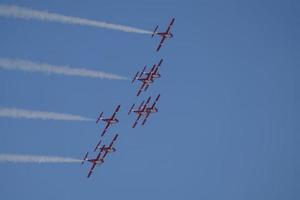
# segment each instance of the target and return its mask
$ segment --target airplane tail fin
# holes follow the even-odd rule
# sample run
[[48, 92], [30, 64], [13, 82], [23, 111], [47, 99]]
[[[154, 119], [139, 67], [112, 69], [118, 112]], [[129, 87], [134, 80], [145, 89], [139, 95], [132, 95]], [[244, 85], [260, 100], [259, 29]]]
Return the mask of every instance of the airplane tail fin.
[[87, 152], [84, 157], [81, 163], [81, 164], [85, 164], [84, 163], [87, 159], [89, 152]]
[[128, 113], [128, 115], [130, 115], [135, 105], [136, 104], [133, 104]]
[[97, 124], [101, 118], [103, 114], [103, 112], [101, 112], [101, 113], [97, 119], [96, 122]]
[[158, 24], [152, 34], [152, 39], [157, 32], [158, 26]]

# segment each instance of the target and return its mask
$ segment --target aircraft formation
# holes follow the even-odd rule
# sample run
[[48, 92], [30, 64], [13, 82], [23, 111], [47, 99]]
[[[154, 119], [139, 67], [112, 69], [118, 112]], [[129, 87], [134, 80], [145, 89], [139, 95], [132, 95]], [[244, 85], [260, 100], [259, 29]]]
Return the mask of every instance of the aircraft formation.
[[[118, 112], [120, 111], [121, 105], [117, 105], [113, 113], [108, 117], [103, 117], [104, 113], [102, 111], [96, 120], [96, 124], [105, 123], [105, 125], [98, 143], [95, 146], [93, 150], [96, 154], [95, 158], [88, 158], [89, 152], [86, 153], [82, 161], [82, 165], [86, 161], [92, 164], [87, 176], [89, 178], [93, 173], [96, 166], [104, 164], [106, 159], [106, 155], [116, 152], [114, 145], [118, 138], [118, 133], [114, 134], [111, 142], [107, 145], [103, 144], [104, 138], [108, 135], [110, 127], [120, 122], [117, 116]], [[128, 112], [128, 116], [132, 113], [136, 114], [137, 116], [136, 120], [132, 123], [132, 128], [135, 128], [141, 119], [141, 125], [145, 124], [151, 114], [158, 112], [157, 103], [160, 98], [160, 94], [158, 94], [155, 99], [151, 102], [152, 97], [150, 95], [147, 100], [140, 103], [138, 107], [135, 108], [135, 103], [131, 106]], [[156, 79], [160, 78], [161, 76], [159, 69], [163, 62], [162, 58], [158, 63], [153, 65], [151, 69], [148, 72], [146, 66], [140, 71], [135, 74], [131, 82], [132, 84], [138, 81], [141, 83], [136, 95], [138, 98], [142, 92], [146, 92], [150, 85], [154, 83]], [[173, 38], [172, 28], [176, 19], [173, 17], [165, 32], [158, 32], [158, 26], [156, 26], [152, 34], [152, 38], [156, 35], [162, 38], [161, 39], [156, 50], [157, 53], [169, 38]]]

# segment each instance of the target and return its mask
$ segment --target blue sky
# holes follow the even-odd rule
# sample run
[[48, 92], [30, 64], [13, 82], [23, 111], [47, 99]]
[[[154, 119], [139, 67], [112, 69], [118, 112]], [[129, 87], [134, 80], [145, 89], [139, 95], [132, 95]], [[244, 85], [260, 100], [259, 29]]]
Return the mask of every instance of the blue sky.
[[[159, 53], [154, 52], [159, 39], [154, 40], [148, 35], [137, 34], [80, 26], [0, 17], [0, 57], [16, 58], [75, 67], [82, 67], [114, 73], [131, 78], [135, 72], [146, 64], [151, 65], [164, 57], [164, 62], [161, 68], [162, 77], [139, 98], [134, 97], [138, 86], [132, 86], [129, 81], [116, 81], [0, 70], [0, 106], [76, 114], [95, 118], [101, 110], [108, 114], [114, 110], [117, 104], [121, 104], [120, 124], [111, 129], [107, 141], [115, 132], [119, 133], [116, 154], [109, 156], [105, 165], [97, 168], [93, 177], [86, 179], [88, 167], [75, 164], [0, 164], [0, 199], [90, 199], [94, 198], [113, 199], [259, 199], [299, 199], [300, 195], [299, 122], [299, 17], [299, 2], [294, 0], [212, 1], [139, 1], [57, 1], [0, 1], [1, 4], [12, 4], [74, 16], [120, 24], [151, 30], [158, 24], [164, 28], [172, 17], [176, 18], [174, 29], [174, 39], [168, 42]], [[66, 156], [80, 158], [98, 142], [101, 129], [92, 122], [72, 122], [46, 121], [0, 118], [0, 153]], [[145, 126], [134, 129], [130, 127], [134, 120], [133, 116], [126, 117], [131, 104], [141, 101], [151, 95], [155, 96], [160, 93], [161, 97], [158, 106], [160, 112], [152, 116]]]

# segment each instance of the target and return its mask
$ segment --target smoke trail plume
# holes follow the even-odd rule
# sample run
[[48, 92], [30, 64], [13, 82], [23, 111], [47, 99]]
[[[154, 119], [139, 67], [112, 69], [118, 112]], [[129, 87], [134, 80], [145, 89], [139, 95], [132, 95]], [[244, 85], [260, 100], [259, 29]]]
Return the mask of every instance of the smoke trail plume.
[[82, 161], [83, 160], [78, 159], [62, 157], [52, 156], [45, 156], [27, 155], [22, 155], [4, 154], [0, 154], [0, 162], [4, 162], [23, 163], [78, 163]]
[[28, 110], [13, 108], [6, 108], [0, 107], [0, 117], [20, 118], [32, 119], [51, 120], [56, 120], [75, 121], [93, 121], [93, 119], [80, 116], [76, 115], [66, 114], [59, 113], [49, 112], [36, 111]]
[[152, 32], [127, 26], [115, 24], [92, 20], [76, 17], [61, 15], [63, 14], [52, 13], [45, 11], [41, 11], [35, 10], [28, 8], [11, 5], [0, 5], [0, 16], [19, 18], [28, 19], [34, 19], [38, 20], [43, 21], [57, 22], [67, 24], [74, 24], [86, 26], [90, 26], [115, 30], [133, 33], [148, 34], [152, 34]]
[[115, 80], [128, 80], [128, 78], [113, 74], [103, 72], [99, 71], [90, 70], [82, 68], [73, 68], [66, 66], [59, 66], [42, 63], [38, 63], [27, 60], [17, 59], [0, 58], [0, 68], [7, 70], [18, 70], [32, 72], [38, 72], [50, 74], [57, 74], [69, 76], [78, 76], [92, 78], [97, 78]]

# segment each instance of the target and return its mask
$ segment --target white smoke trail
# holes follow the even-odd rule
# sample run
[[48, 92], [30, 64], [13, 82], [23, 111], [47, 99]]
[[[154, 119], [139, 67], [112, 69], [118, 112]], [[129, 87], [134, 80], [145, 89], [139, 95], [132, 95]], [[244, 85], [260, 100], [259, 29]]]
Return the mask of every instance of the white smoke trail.
[[22, 155], [4, 154], [0, 154], [0, 162], [4, 162], [23, 163], [78, 163], [82, 161], [83, 160], [78, 159], [61, 157], [53, 156], [45, 156], [27, 155]]
[[56, 120], [75, 121], [93, 121], [94, 119], [84, 117], [76, 115], [64, 114], [60, 113], [48, 112], [37, 111], [27, 110], [15, 108], [6, 108], [0, 107], [0, 117], [20, 118], [32, 119], [51, 120]]
[[66, 66], [60, 66], [52, 65], [44, 63], [38, 63], [27, 60], [17, 59], [0, 58], [0, 68], [7, 70], [17, 70], [33, 72], [40, 72], [50, 74], [57, 74], [71, 76], [77, 76], [93, 78], [109, 79], [114, 80], [128, 80], [128, 78], [113, 74], [103, 72], [99, 71], [90, 70], [82, 68], [73, 68]]
[[0, 16], [11, 17], [27, 19], [34, 19], [44, 21], [58, 22], [68, 24], [75, 24], [87, 26], [91, 26], [101, 28], [111, 29], [121, 31], [133, 33], [148, 34], [152, 34], [152, 32], [127, 26], [122, 25], [114, 24], [98, 21], [81, 18], [69, 16], [67, 16], [55, 13], [51, 13], [46, 11], [41, 11], [35, 10], [28, 8], [11, 5], [0, 5]]

